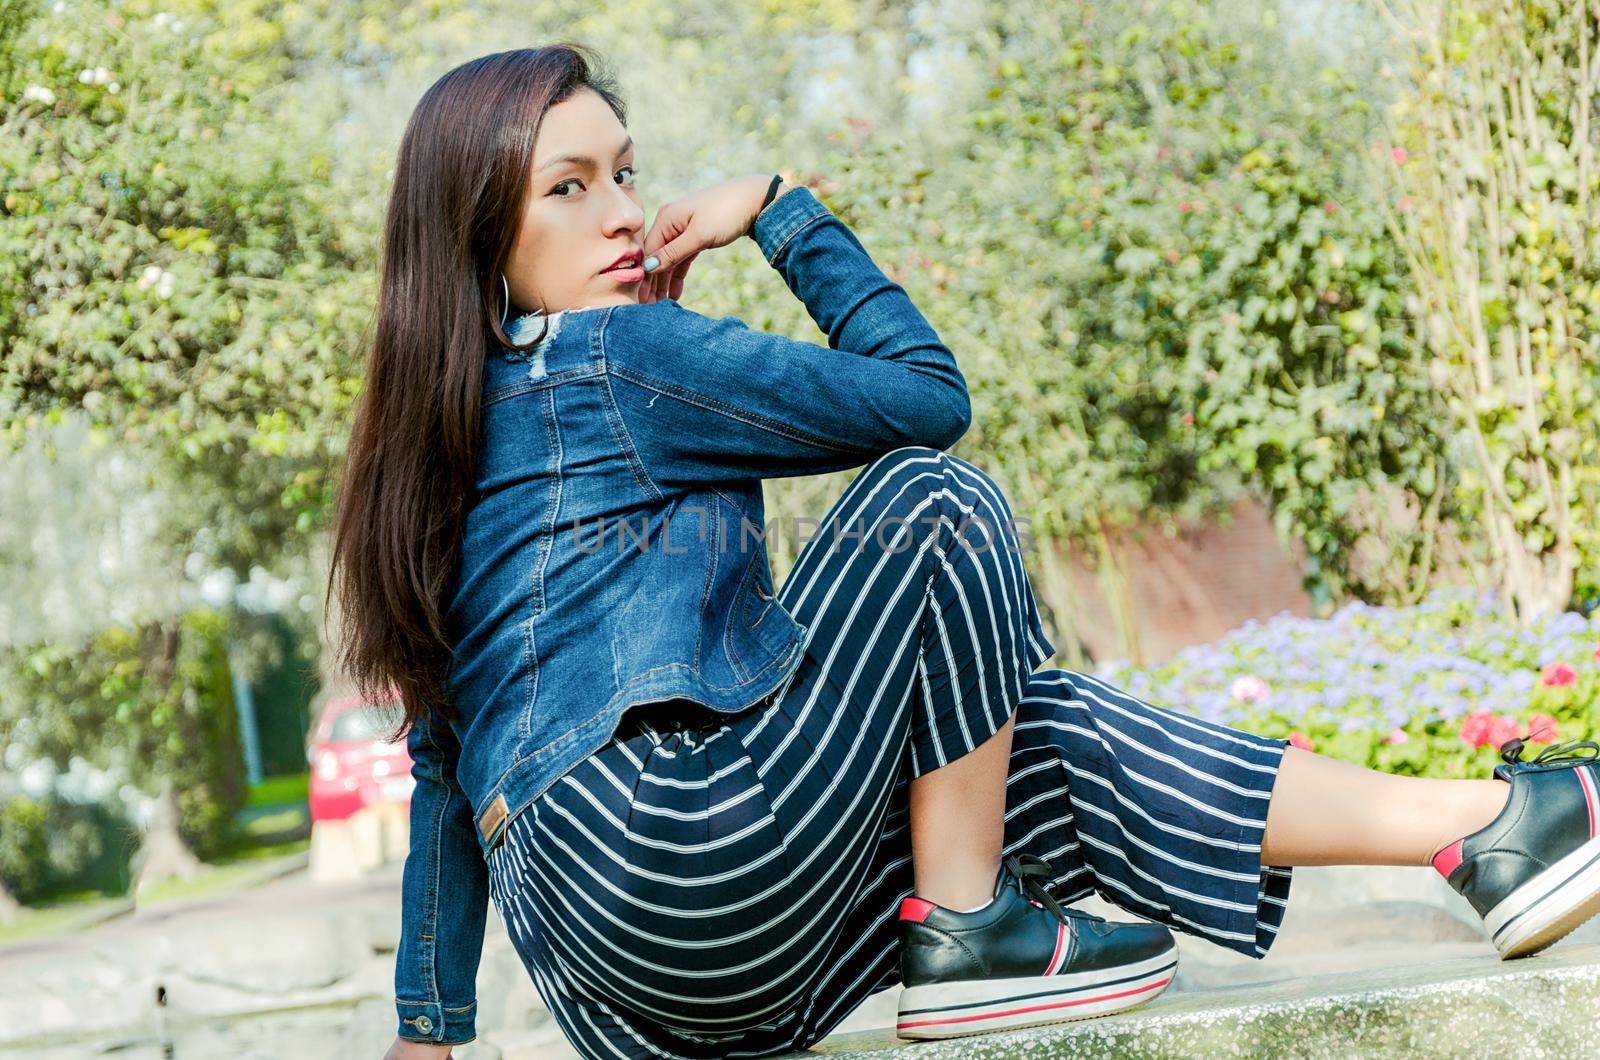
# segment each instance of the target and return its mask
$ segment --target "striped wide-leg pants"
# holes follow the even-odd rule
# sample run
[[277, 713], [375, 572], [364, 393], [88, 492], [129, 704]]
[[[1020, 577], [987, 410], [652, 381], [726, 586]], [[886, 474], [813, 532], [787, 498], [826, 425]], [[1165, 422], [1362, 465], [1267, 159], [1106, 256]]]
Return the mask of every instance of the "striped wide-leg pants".
[[804, 657], [790, 685], [747, 712], [720, 716], [688, 702], [656, 704], [629, 712], [608, 743], [581, 761], [513, 820], [488, 858], [492, 898], [537, 991], [582, 1056], [733, 1057], [772, 1055], [814, 1044], [874, 993], [898, 984], [898, 906], [913, 891], [908, 783], [978, 747], [1016, 715], [1006, 786], [1004, 851], [1044, 857], [1056, 870], [1050, 891], [1065, 902], [1094, 892], [1134, 913], [1249, 955], [1265, 956], [1285, 911], [1292, 871], [1260, 863], [1260, 841], [1284, 743], [1146, 703], [1086, 674], [1039, 666], [1053, 656], [1020, 555], [1009, 505], [992, 479], [970, 463], [934, 448], [908, 447], [887, 453], [854, 477], [803, 550], [775, 599], [808, 629]]

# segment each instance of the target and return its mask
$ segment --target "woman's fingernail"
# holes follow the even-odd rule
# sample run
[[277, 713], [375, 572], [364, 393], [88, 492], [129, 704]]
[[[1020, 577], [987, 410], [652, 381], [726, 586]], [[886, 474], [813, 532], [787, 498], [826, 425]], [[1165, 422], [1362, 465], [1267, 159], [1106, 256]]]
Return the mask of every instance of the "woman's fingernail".
[[654, 256], [650, 256], [643, 261], [643, 267], [646, 272], [650, 272], [659, 267], [659, 262], [658, 258]]

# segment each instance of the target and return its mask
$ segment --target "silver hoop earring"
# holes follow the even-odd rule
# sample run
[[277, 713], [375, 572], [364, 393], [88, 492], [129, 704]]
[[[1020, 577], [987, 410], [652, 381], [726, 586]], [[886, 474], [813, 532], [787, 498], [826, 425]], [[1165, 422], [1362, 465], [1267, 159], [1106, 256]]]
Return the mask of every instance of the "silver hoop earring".
[[504, 306], [500, 320], [502, 327], [504, 326], [509, 310], [510, 305], [509, 296], [509, 284], [503, 272], [502, 273], [502, 283], [505, 294], [504, 299]]

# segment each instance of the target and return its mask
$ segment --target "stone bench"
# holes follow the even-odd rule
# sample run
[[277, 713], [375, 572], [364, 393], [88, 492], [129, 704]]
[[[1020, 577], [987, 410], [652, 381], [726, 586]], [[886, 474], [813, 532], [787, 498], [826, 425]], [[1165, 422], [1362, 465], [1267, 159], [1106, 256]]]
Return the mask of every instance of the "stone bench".
[[913, 1042], [896, 1038], [891, 1027], [832, 1035], [808, 1051], [788, 1055], [849, 1054], [862, 1057], [894, 1053], [919, 1057], [1101, 1057], [1336, 1056], [1438, 1058], [1519, 1053], [1536, 1046], [1538, 1056], [1593, 1057], [1600, 1049], [1600, 944], [1562, 945], [1533, 957], [1503, 962], [1495, 955], [1454, 958], [1430, 963], [1196, 991], [1171, 990], [1139, 1009], [1115, 1015], [1016, 1031], [931, 1042]]

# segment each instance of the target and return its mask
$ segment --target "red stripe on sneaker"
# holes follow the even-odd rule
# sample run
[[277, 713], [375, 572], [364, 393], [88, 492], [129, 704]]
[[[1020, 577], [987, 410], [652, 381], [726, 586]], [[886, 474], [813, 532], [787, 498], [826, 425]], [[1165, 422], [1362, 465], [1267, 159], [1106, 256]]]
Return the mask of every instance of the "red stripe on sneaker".
[[1056, 974], [1065, 960], [1068, 948], [1067, 943], [1067, 929], [1065, 924], [1058, 923], [1056, 947], [1044, 974], [1048, 976]]
[[898, 919], [921, 922], [937, 907], [935, 903], [916, 897], [907, 897], [902, 900]]
[[1456, 841], [1439, 852], [1432, 860], [1432, 864], [1443, 877], [1448, 878], [1462, 862], [1464, 839]]
[[1600, 834], [1600, 828], [1597, 828], [1597, 821], [1600, 821], [1600, 798], [1597, 794], [1596, 783], [1591, 771], [1592, 767], [1581, 766], [1576, 769], [1580, 784], [1583, 789], [1589, 814], [1590, 833], [1592, 839]]
[[897, 1021], [897, 1029], [936, 1025], [945, 1025], [993, 1019], [1014, 1015], [1080, 1005], [1143, 993], [1163, 987], [1171, 981], [1171, 976], [1159, 981], [1128, 990], [1086, 998], [967, 1016], [917, 1021]]

